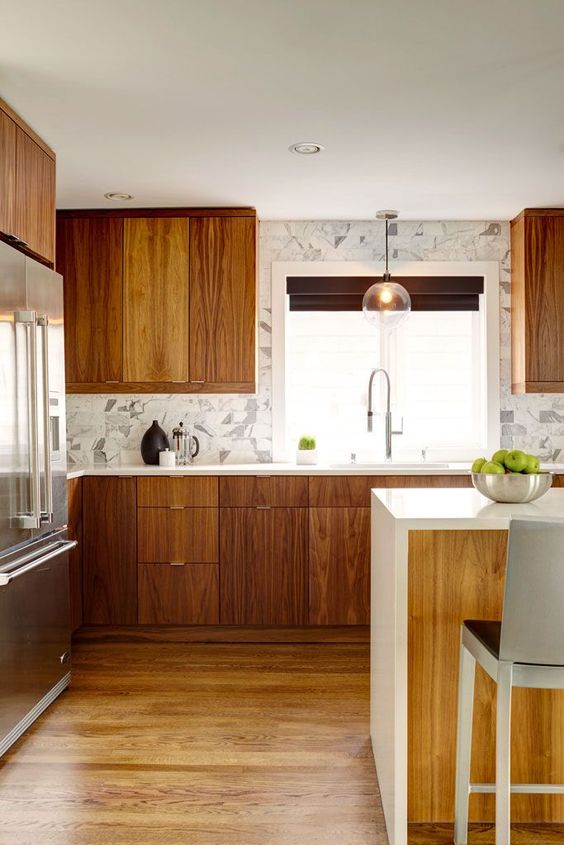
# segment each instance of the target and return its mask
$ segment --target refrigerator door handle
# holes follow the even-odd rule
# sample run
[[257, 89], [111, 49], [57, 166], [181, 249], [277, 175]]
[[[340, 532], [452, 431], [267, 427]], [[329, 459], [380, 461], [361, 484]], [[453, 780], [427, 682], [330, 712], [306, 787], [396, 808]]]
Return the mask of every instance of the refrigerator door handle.
[[41, 524], [41, 484], [38, 435], [37, 395], [36, 311], [17, 311], [14, 315], [15, 322], [25, 325], [26, 331], [27, 379], [28, 401], [28, 416], [29, 420], [28, 429], [28, 441], [30, 452], [29, 458], [30, 502], [30, 513], [18, 514], [18, 522], [21, 528], [39, 528]]
[[53, 490], [51, 456], [50, 405], [48, 339], [48, 315], [42, 315], [36, 320], [41, 330], [42, 340], [42, 373], [43, 395], [43, 423], [44, 445], [45, 473], [45, 509], [41, 511], [41, 523], [53, 523]]
[[52, 545], [46, 553], [36, 557], [34, 554], [25, 556], [20, 559], [20, 566], [15, 570], [10, 572], [0, 573], [0, 587], [6, 586], [18, 578], [44, 564], [50, 560], [63, 554], [70, 551], [78, 545], [77, 541], [65, 541], [58, 543]]

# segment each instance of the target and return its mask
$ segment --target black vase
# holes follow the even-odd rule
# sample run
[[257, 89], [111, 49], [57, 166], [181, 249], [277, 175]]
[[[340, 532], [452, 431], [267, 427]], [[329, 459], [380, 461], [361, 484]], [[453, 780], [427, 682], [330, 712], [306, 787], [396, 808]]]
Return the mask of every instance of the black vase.
[[169, 448], [169, 442], [165, 433], [159, 425], [157, 420], [154, 420], [152, 424], [143, 436], [141, 443], [141, 454], [145, 464], [154, 465], [159, 465], [159, 453]]

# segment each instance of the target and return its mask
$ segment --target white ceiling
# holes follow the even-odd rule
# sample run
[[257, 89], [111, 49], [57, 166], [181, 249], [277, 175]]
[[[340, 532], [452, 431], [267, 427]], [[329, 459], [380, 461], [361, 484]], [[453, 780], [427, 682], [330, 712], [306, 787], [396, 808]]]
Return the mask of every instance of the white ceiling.
[[[0, 93], [58, 153], [58, 207], [111, 207], [102, 195], [110, 190], [133, 193], [135, 206], [256, 205], [261, 219], [370, 219], [379, 207], [398, 208], [407, 219], [508, 219], [525, 206], [564, 205], [564, 0], [234, 0], [0, 0]], [[305, 139], [324, 143], [326, 151], [312, 158], [288, 153], [288, 145]]]

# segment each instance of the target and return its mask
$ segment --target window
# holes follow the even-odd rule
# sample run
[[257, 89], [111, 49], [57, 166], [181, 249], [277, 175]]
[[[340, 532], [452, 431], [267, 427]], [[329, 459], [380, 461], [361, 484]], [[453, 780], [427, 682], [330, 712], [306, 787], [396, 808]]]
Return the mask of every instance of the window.
[[[374, 431], [367, 433], [367, 393], [369, 374], [374, 367], [383, 367], [391, 374], [393, 427], [398, 430], [403, 416], [403, 436], [393, 437], [393, 456], [399, 460], [419, 459], [423, 448], [429, 448], [428, 460], [468, 460], [499, 447], [497, 288], [492, 296], [492, 267], [488, 264], [490, 285], [484, 276], [483, 293], [475, 296], [475, 304], [458, 304], [451, 298], [435, 299], [435, 305], [425, 305], [423, 310], [414, 310], [394, 333], [383, 335], [365, 319], [356, 304], [344, 306], [349, 310], [335, 310], [332, 298], [311, 297], [306, 311], [289, 303], [287, 269], [283, 280], [273, 271], [274, 389], [274, 458], [292, 460], [299, 437], [305, 433], [316, 436], [322, 462], [346, 462], [353, 451], [359, 461], [384, 459], [385, 380], [378, 376], [374, 386]], [[468, 275], [469, 263], [458, 267], [458, 275]], [[284, 327], [276, 332], [276, 321], [280, 316]], [[494, 303], [487, 307], [488, 288]], [[421, 274], [422, 264], [417, 264], [417, 273]], [[331, 286], [338, 291], [338, 280]], [[310, 276], [316, 272], [310, 264]], [[276, 280], [283, 290], [276, 290]]]

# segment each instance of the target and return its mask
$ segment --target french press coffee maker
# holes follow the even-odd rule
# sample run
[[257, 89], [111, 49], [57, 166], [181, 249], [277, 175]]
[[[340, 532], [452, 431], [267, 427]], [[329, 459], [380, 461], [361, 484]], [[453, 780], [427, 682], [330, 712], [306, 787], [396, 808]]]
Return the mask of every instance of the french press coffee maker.
[[198, 455], [200, 447], [198, 438], [194, 435], [190, 435], [188, 431], [184, 426], [183, 422], [180, 422], [178, 426], [173, 429], [172, 435], [175, 449], [177, 465], [187, 465], [191, 464], [194, 458]]

